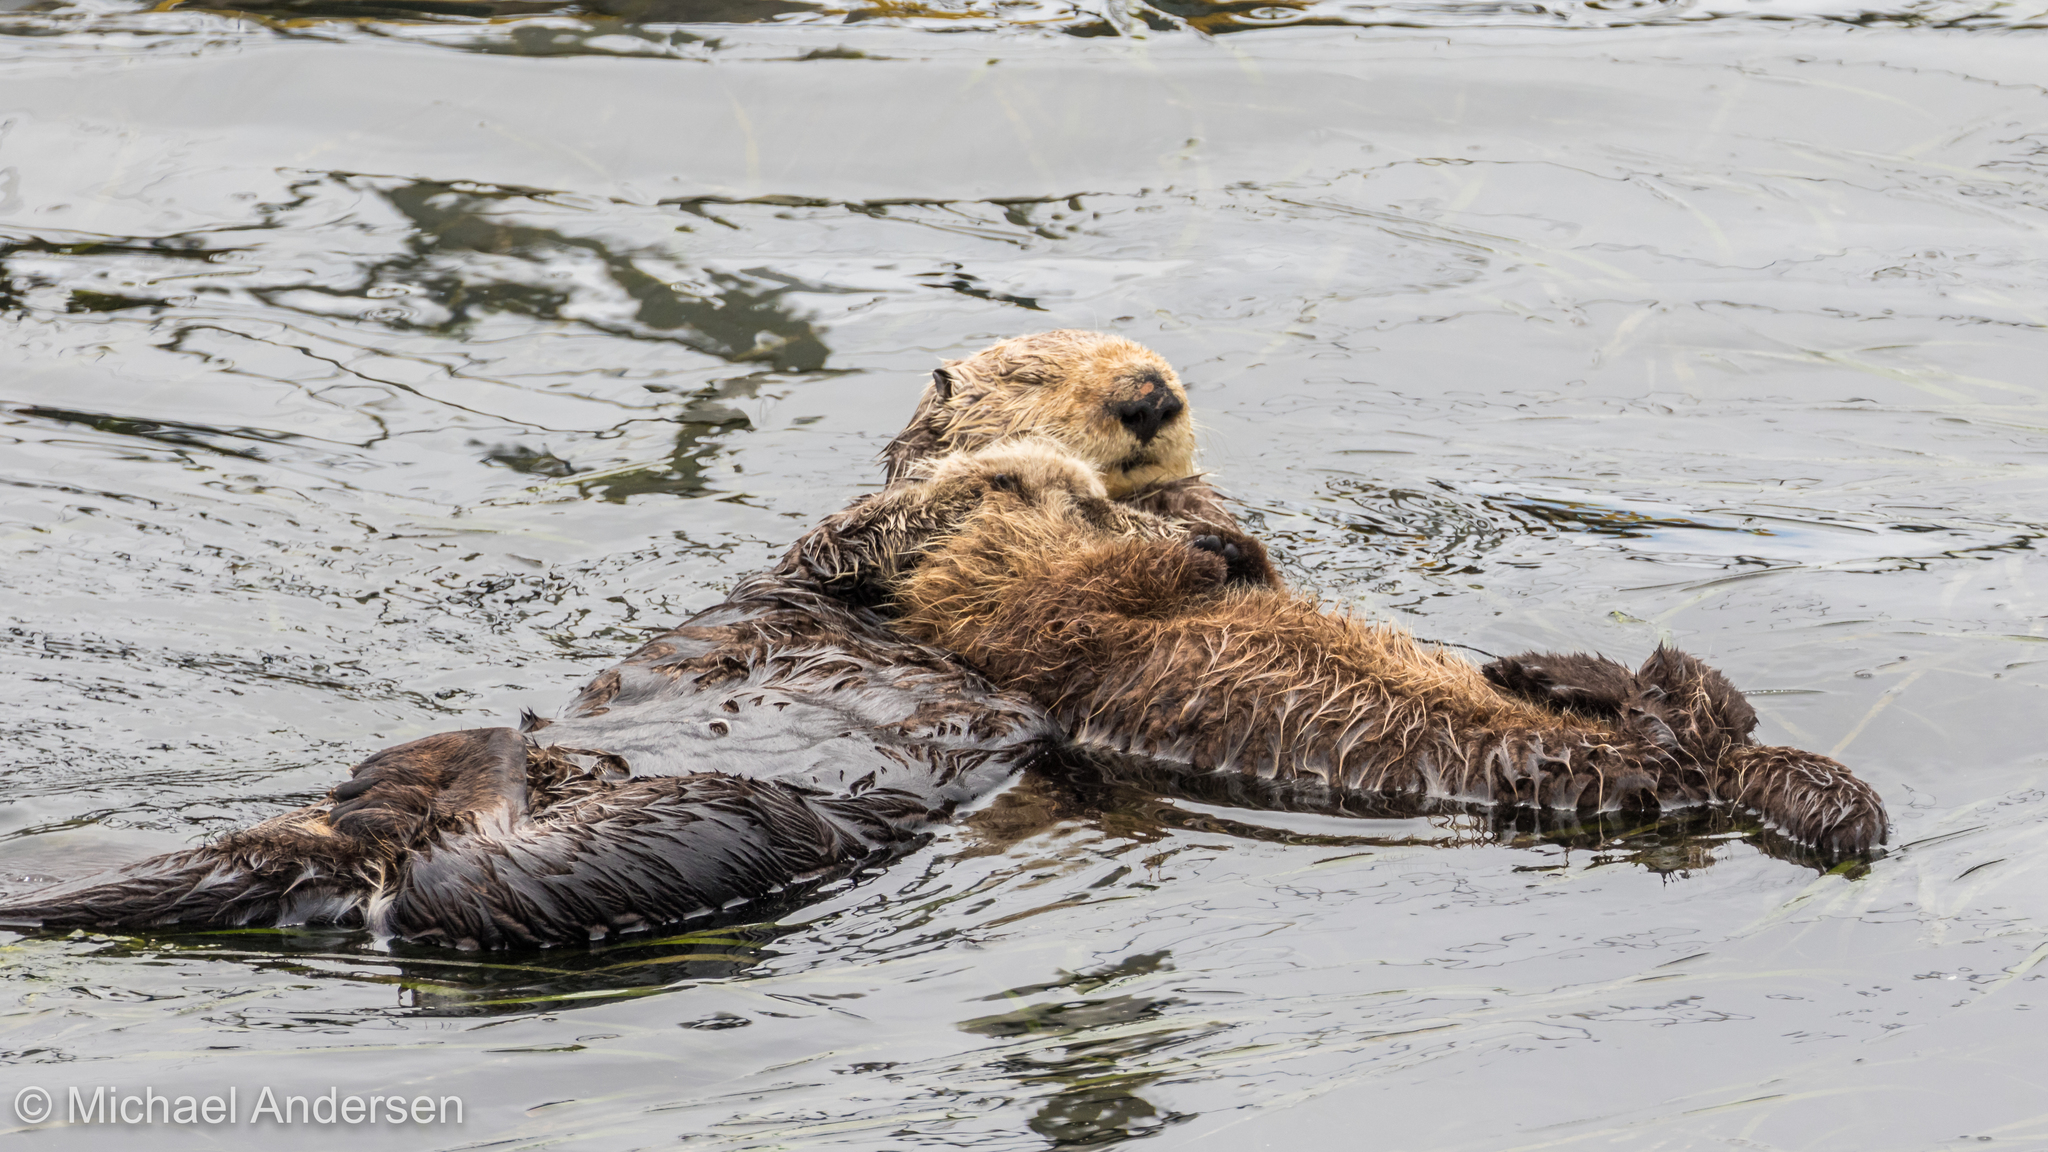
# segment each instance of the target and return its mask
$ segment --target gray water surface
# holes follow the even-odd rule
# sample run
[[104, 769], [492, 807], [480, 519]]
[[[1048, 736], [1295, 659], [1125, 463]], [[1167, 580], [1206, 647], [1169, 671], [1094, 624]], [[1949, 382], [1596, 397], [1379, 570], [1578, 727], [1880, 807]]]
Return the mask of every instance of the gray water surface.
[[1276, 4], [700, 3], [252, 2], [241, 11], [15, 2], [0, 17], [0, 530], [1, 870], [8, 891], [164, 850], [316, 798], [367, 752], [420, 734], [554, 711], [588, 675], [770, 561], [802, 528], [878, 482], [875, 458], [937, 362], [1010, 334], [1065, 325], [1116, 330], [1159, 348], [1188, 380], [1208, 465], [1305, 589], [1480, 652], [1587, 647], [1633, 662], [1668, 638], [1750, 689], [1767, 739], [1835, 754], [1884, 793], [1895, 820], [1889, 856], [1830, 875], [1766, 854], [1742, 823], [1683, 820], [1556, 838], [1466, 819], [1356, 820], [1224, 808], [1033, 776], [911, 857], [773, 923], [572, 953], [381, 952], [356, 933], [6, 936], [0, 1125], [23, 1087], [169, 1093], [459, 1095], [462, 1124], [25, 1126], [36, 1147], [230, 1147], [878, 1149], [1219, 1148], [1884, 1150], [2047, 1146], [2048, 811], [2041, 715], [2048, 637], [2038, 541], [2048, 534], [2048, 49], [2040, 4]]

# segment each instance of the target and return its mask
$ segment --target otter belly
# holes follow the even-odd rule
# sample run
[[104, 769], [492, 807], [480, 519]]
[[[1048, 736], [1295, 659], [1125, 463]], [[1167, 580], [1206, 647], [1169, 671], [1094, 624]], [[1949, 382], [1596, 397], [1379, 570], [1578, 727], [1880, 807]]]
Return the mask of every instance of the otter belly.
[[791, 786], [824, 795], [854, 798], [877, 788], [914, 797], [935, 813], [971, 802], [1003, 784], [1055, 735], [1046, 713], [1024, 693], [1000, 689], [946, 653], [900, 638], [875, 615], [773, 575], [749, 579], [730, 599], [654, 640], [593, 680], [560, 719], [532, 726], [529, 737], [542, 746], [596, 750], [623, 758], [634, 777], [709, 773]]

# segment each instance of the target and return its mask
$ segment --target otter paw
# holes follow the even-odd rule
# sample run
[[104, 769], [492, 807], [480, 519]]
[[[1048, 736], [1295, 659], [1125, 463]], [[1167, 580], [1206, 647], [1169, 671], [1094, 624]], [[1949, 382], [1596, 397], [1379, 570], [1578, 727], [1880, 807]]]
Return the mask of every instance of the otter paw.
[[1224, 542], [1216, 535], [1204, 534], [1191, 537], [1186, 542], [1190, 555], [1184, 578], [1188, 583], [1186, 590], [1201, 593], [1211, 592], [1227, 583], [1229, 576], [1229, 562], [1224, 553]]
[[1633, 704], [1657, 715], [1668, 725], [1681, 749], [1703, 763], [1714, 763], [1728, 748], [1747, 744], [1758, 721], [1755, 711], [1737, 689], [1717, 671], [1677, 649], [1660, 645], [1636, 674], [1639, 688]]
[[1682, 742], [1660, 711], [1641, 702], [1634, 702], [1629, 705], [1619, 719], [1619, 727], [1667, 754], [1675, 754], [1684, 750]]
[[1266, 587], [1279, 587], [1279, 580], [1263, 545], [1253, 537], [1237, 534], [1228, 537], [1215, 533], [1202, 533], [1191, 538], [1189, 542], [1193, 548], [1220, 556], [1225, 561], [1226, 573], [1224, 582], [1228, 585], [1242, 585]]
[[399, 845], [415, 843], [439, 825], [451, 822], [468, 823], [497, 814], [522, 815], [526, 805], [525, 773], [528, 757], [525, 737], [509, 727], [441, 733], [378, 751], [351, 770], [351, 779], [330, 789], [327, 822], [334, 831], [360, 840]]
[[1548, 708], [1569, 709], [1586, 715], [1622, 720], [1639, 692], [1635, 675], [1625, 667], [1603, 657], [1581, 653], [1553, 654], [1532, 652], [1497, 659], [1481, 668], [1487, 680], [1505, 693]]

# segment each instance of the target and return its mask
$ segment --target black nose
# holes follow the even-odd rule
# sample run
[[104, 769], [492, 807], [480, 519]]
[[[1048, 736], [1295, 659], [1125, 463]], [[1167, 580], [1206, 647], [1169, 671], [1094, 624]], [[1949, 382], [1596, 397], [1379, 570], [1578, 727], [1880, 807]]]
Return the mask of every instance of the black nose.
[[1109, 411], [1143, 444], [1154, 438], [1160, 428], [1184, 411], [1185, 404], [1164, 385], [1152, 385], [1144, 395], [1137, 398], [1111, 403]]

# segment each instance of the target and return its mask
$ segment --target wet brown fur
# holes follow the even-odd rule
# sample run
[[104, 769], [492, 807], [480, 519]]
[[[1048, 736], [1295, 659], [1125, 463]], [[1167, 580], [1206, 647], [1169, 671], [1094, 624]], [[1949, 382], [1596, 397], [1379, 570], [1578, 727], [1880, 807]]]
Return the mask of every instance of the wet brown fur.
[[153, 857], [110, 873], [19, 896], [0, 904], [0, 924], [38, 927], [185, 928], [324, 923], [367, 928], [381, 937], [470, 949], [568, 944], [672, 922], [705, 918], [881, 860], [909, 843], [892, 824], [921, 816], [916, 802], [822, 798], [785, 784], [712, 774], [627, 778], [615, 756], [536, 744], [511, 728], [443, 733], [386, 750], [365, 761], [326, 801], [279, 815], [194, 849]]
[[[1723, 677], [1681, 653], [1663, 648], [1636, 674], [1593, 657], [1528, 656], [1495, 671], [1510, 691], [1458, 655], [1420, 643], [1398, 627], [1327, 610], [1312, 600], [1235, 579], [1224, 557], [1159, 521], [1109, 503], [1094, 472], [1044, 443], [1025, 443], [934, 462], [927, 481], [894, 485], [871, 503], [887, 511], [873, 557], [839, 556], [850, 569], [873, 563], [900, 614], [895, 626], [912, 638], [957, 652], [999, 683], [1036, 697], [1077, 743], [1184, 764], [1191, 770], [1310, 781], [1348, 792], [1428, 795], [1488, 803], [1582, 809], [1646, 809], [1718, 802], [1746, 807], [1802, 844], [1835, 854], [1860, 851], [1886, 838], [1883, 806], [1873, 791], [1825, 756], [1750, 743], [1754, 714]], [[861, 539], [863, 523], [840, 524], [848, 539]], [[1243, 552], [1259, 548], [1248, 538], [1232, 541]]]
[[472, 949], [570, 944], [670, 923], [755, 915], [914, 846], [922, 829], [1038, 757], [1051, 733], [1041, 709], [1020, 694], [999, 692], [947, 654], [903, 640], [874, 615], [828, 596], [801, 572], [750, 577], [727, 598], [593, 679], [580, 698], [556, 720], [437, 734], [371, 755], [326, 799], [188, 850], [153, 857], [104, 874], [0, 899], [0, 925], [184, 928], [324, 923], [365, 928], [383, 938]]

